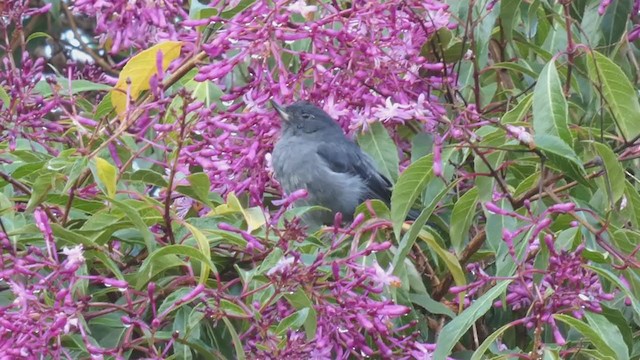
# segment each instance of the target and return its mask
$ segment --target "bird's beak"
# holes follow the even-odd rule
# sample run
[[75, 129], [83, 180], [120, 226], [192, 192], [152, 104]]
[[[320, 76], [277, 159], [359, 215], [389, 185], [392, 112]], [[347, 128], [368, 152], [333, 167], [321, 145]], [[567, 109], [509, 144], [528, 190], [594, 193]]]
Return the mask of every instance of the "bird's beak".
[[270, 101], [273, 107], [284, 121], [289, 121], [289, 116], [285, 110], [286, 109], [272, 99], [271, 101]]

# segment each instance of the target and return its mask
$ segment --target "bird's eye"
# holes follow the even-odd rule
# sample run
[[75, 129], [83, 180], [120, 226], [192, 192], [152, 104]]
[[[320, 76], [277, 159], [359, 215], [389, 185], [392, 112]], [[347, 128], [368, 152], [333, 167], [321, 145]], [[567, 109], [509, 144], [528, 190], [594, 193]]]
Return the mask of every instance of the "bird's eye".
[[304, 113], [301, 115], [304, 120], [307, 120], [311, 118], [312, 117], [311, 115], [307, 113]]
[[302, 129], [304, 126], [304, 125], [300, 123], [296, 125], [297, 130], [298, 129]]

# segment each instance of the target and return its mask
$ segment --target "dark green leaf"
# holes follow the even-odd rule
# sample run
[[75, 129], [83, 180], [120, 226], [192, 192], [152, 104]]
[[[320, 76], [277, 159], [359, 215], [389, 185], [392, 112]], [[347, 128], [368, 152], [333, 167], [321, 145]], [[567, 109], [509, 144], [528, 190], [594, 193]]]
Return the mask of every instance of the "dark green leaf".
[[220, 16], [224, 19], [230, 19], [234, 17], [234, 16], [255, 3], [256, 0], [240, 0], [235, 7], [229, 10], [223, 11]]
[[54, 174], [50, 173], [45, 173], [37, 178], [33, 184], [31, 191], [31, 195], [28, 203], [26, 211], [28, 212], [32, 211], [45, 200], [49, 192], [52, 190], [54, 181]]
[[141, 169], [136, 171], [128, 177], [129, 180], [140, 181], [149, 184], [155, 185], [161, 187], [166, 187], [168, 186], [167, 182], [161, 174], [154, 171], [145, 169]]
[[96, 110], [94, 117], [95, 120], [99, 120], [113, 112], [114, 108], [111, 102], [111, 94], [109, 91], [104, 97], [97, 107]]
[[536, 136], [543, 135], [556, 136], [570, 146], [572, 145], [573, 139], [568, 127], [568, 106], [564, 96], [559, 76], [555, 66], [555, 61], [550, 61], [543, 69], [534, 90], [533, 99], [533, 128]]
[[568, 176], [584, 185], [589, 186], [589, 184], [585, 179], [585, 171], [582, 163], [575, 153], [573, 149], [558, 137], [549, 135], [534, 135], [534, 142], [536, 147], [540, 149], [549, 160], [553, 164], [559, 169], [562, 169]]
[[458, 254], [461, 252], [464, 246], [464, 242], [476, 213], [476, 208], [479, 198], [478, 188], [474, 187], [461, 196], [454, 206], [451, 218], [450, 236], [452, 245]]
[[398, 165], [399, 161], [398, 152], [395, 144], [389, 135], [385, 127], [379, 122], [375, 122], [370, 125], [369, 131], [363, 133], [357, 138], [358, 143], [363, 150], [372, 157], [378, 167], [378, 170], [386, 177], [393, 182], [398, 178]]
[[640, 104], [638, 100], [638, 94], [620, 67], [607, 57], [595, 51], [590, 54], [587, 60], [590, 79], [596, 87], [599, 87], [611, 113], [615, 117], [617, 125], [625, 138], [629, 140], [634, 138], [640, 134]]
[[429, 180], [433, 177], [432, 167], [433, 163], [433, 155], [428, 155], [413, 163], [400, 175], [392, 193], [391, 204], [391, 216], [395, 235], [397, 239], [400, 239], [400, 231], [402, 226], [409, 211]]
[[597, 331], [584, 322], [568, 315], [560, 314], [555, 314], [554, 318], [572, 327], [586, 337], [602, 355], [612, 360], [616, 360], [616, 353], [609, 345], [600, 335]]
[[601, 44], [607, 46], [612, 45], [616, 45], [620, 40], [626, 29], [627, 22], [632, 10], [633, 4], [633, 0], [617, 0], [611, 2], [607, 7], [605, 13], [601, 16], [600, 29], [603, 33]]
[[296, 330], [302, 326], [305, 322], [309, 313], [309, 308], [303, 308], [288, 316], [279, 323], [275, 331], [276, 335], [280, 336], [284, 335], [287, 330]]
[[[179, 288], [169, 294], [159, 306], [157, 312], [159, 313], [163, 313], [170, 308], [176, 305], [176, 302], [180, 301], [188, 294], [194, 289], [192, 288]], [[174, 311], [187, 304], [186, 302], [184, 303], [179, 303], [176, 307], [171, 310]]]
[[69, 90], [69, 80], [62, 77], [57, 77], [57, 84], [51, 85], [46, 80], [42, 80], [36, 85], [34, 90], [44, 97], [49, 97], [55, 92], [63, 96], [71, 95], [87, 91], [107, 91], [112, 90], [113, 87], [108, 85], [96, 83], [86, 80], [71, 80], [71, 93]]
[[436, 344], [436, 349], [433, 355], [433, 359], [438, 360], [445, 360], [450, 353], [454, 346], [473, 324], [491, 308], [495, 299], [502, 294], [512, 280], [504, 280], [496, 283], [496, 285], [472, 303], [472, 305], [466, 309], [449, 323], [443, 327], [439, 333]]
[[399, 270], [399, 266], [405, 261], [406, 257], [413, 246], [418, 235], [442, 198], [454, 187], [459, 183], [455, 181], [448, 186], [442, 189], [437, 195], [430, 199], [430, 201], [421, 212], [417, 219], [416, 219], [407, 233], [402, 238], [398, 245], [398, 247], [393, 259], [392, 264], [394, 270], [393, 273], [397, 275]]
[[285, 297], [294, 308], [299, 310], [304, 309], [308, 309], [308, 315], [305, 320], [304, 325], [307, 340], [313, 340], [315, 337], [317, 329], [317, 311], [313, 308], [313, 304], [307, 295], [302, 288], [298, 288], [293, 294], [284, 294]]
[[585, 316], [591, 328], [616, 354], [615, 359], [618, 360], [629, 360], [629, 350], [623, 339], [622, 335], [617, 326], [612, 323], [603, 315], [586, 311]]
[[522, 121], [529, 110], [533, 102], [533, 94], [529, 94], [523, 98], [516, 106], [506, 113], [505, 113], [501, 119], [501, 123], [508, 124]]
[[246, 354], [244, 353], [243, 344], [231, 322], [226, 316], [222, 318], [232, 338], [233, 343], [236, 353], [236, 360], [246, 360]]
[[614, 206], [623, 195], [625, 190], [625, 176], [624, 171], [616, 155], [610, 147], [601, 143], [594, 142], [593, 145], [603, 163], [605, 171], [605, 178], [606, 188], [604, 189], [610, 197], [611, 210]]
[[0, 110], [1, 108], [4, 112], [8, 108], [11, 101], [11, 100], [5, 89], [1, 86], [0, 87]]
[[110, 199], [111, 203], [117, 208], [124, 213], [135, 226], [143, 237], [147, 250], [151, 253], [157, 246], [155, 236], [151, 232], [148, 225], [144, 221], [140, 215], [139, 211], [126, 203], [114, 199]]

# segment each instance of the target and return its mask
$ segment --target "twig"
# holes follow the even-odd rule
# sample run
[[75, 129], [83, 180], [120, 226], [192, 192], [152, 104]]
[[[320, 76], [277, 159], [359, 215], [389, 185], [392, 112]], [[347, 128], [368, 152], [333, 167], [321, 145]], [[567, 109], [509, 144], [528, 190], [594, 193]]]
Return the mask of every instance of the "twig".
[[85, 52], [92, 57], [93, 60], [102, 68], [106, 71], [112, 74], [117, 74], [117, 72], [112, 68], [110, 64], [97, 54], [83, 41], [82, 36], [79, 32], [73, 15], [69, 9], [65, 2], [59, 2], [64, 11], [69, 22], [70, 28], [74, 35], [75, 39], [77, 39], [80, 45]]

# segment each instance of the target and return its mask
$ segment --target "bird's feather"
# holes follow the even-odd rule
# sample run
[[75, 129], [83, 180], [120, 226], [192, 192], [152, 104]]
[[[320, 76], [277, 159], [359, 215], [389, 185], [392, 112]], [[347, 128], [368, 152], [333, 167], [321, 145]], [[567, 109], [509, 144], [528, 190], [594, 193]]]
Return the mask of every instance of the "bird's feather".
[[318, 145], [317, 152], [320, 157], [328, 166], [333, 171], [339, 173], [348, 173], [360, 177], [363, 181], [366, 187], [366, 192], [362, 197], [361, 202], [367, 199], [380, 199], [389, 205], [391, 194], [392, 183], [384, 176], [377, 171], [372, 159], [367, 155], [354, 143], [345, 139], [346, 141], [328, 143], [327, 141]]

